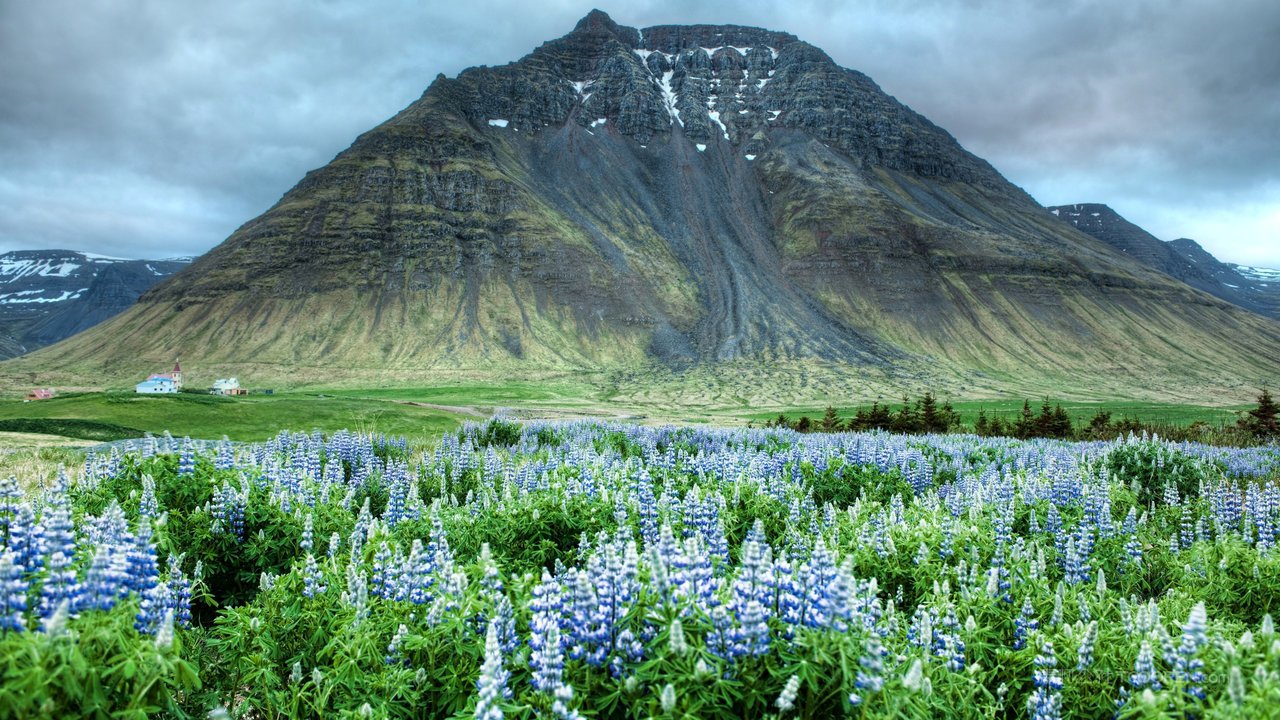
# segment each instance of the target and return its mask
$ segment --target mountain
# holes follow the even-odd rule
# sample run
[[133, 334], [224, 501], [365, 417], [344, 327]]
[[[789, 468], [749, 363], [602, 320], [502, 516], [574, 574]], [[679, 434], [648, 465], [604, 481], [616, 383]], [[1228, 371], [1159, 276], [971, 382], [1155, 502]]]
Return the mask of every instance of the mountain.
[[56, 342], [89, 328], [126, 310], [149, 288], [189, 264], [190, 258], [162, 260], [127, 260], [68, 250], [26, 250], [0, 254], [0, 359], [13, 357]]
[[26, 378], [126, 378], [180, 355], [189, 373], [226, 372], [282, 383], [426, 384], [459, 377], [482, 382], [556, 375], [586, 378], [610, 398], [697, 403], [775, 403], [907, 389], [941, 381], [963, 393], [1049, 389], [1080, 394], [1193, 394], [1205, 388], [1234, 392], [1275, 372], [1280, 326], [1190, 287], [1063, 223], [943, 130], [885, 93], [868, 76], [838, 66], [821, 50], [787, 33], [729, 25], [626, 27], [593, 10], [570, 33], [505, 66], [469, 68], [453, 79], [439, 75], [419, 99], [303, 179], [274, 206], [111, 321], [5, 368]]
[[1051, 213], [1079, 229], [1155, 269], [1223, 300], [1275, 319], [1280, 319], [1280, 278], [1249, 275], [1247, 270], [1220, 261], [1192, 239], [1182, 238], [1167, 242], [1158, 239], [1140, 227], [1128, 221], [1105, 204], [1082, 203], [1049, 207]]

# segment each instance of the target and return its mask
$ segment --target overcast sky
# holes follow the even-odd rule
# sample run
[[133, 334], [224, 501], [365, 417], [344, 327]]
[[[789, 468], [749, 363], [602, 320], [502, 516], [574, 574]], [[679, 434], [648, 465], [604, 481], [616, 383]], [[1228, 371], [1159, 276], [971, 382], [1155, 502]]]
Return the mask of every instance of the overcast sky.
[[1276, 0], [1132, 1], [1109, 0], [997, 1], [680, 0], [568, 1], [373, 2], [369, 0], [1, 0], [0, 5], [0, 249], [59, 247], [146, 258], [203, 253], [271, 205], [309, 170], [323, 165], [355, 139], [417, 98], [438, 72], [453, 76], [467, 66], [504, 64], [565, 33], [596, 4], [629, 26], [697, 22], [753, 25], [790, 32], [826, 50], [840, 64], [866, 72], [885, 90], [946, 129], [1042, 203], [1103, 202], [1162, 239], [1193, 237], [1223, 260], [1280, 267], [1280, 6]]

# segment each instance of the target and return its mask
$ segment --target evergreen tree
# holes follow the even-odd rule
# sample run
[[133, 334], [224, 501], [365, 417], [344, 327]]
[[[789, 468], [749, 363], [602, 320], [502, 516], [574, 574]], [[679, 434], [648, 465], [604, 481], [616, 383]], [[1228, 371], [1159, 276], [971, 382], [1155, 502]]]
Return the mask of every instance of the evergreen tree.
[[831, 433], [840, 431], [841, 423], [833, 406], [828, 405], [825, 410], [824, 414], [819, 426], [821, 431], [825, 433]]
[[1031, 437], [1035, 434], [1036, 426], [1036, 421], [1029, 404], [1029, 400], [1024, 400], [1024, 405], [1019, 418], [1013, 428], [1014, 435], [1022, 440]]
[[912, 408], [909, 397], [903, 395], [903, 406], [893, 418], [890, 424], [890, 428], [893, 432], [906, 434], [919, 432], [920, 426], [918, 412]]
[[992, 434], [989, 422], [986, 414], [985, 409], [980, 409], [978, 415], [974, 428], [975, 434], [982, 436], [988, 436]]
[[794, 424], [794, 429], [799, 432], [804, 433], [812, 432], [812, 421], [807, 416], [803, 416]]
[[1073, 432], [1073, 428], [1071, 418], [1059, 403], [1055, 408], [1052, 418], [1050, 426], [1052, 433], [1052, 437], [1063, 439], [1071, 438]]
[[1056, 437], [1053, 433], [1053, 409], [1047, 396], [1043, 398], [1039, 415], [1035, 420], [1032, 435], [1036, 437]]
[[945, 432], [945, 428], [942, 423], [939, 415], [935, 397], [931, 391], [927, 391], [919, 402], [919, 413], [921, 429], [926, 433]]
[[1108, 434], [1111, 427], [1111, 413], [1099, 409], [1090, 421], [1089, 428], [1089, 432], [1095, 437], [1102, 437]]
[[998, 417], [993, 417], [989, 426], [989, 435], [995, 437], [1012, 437], [1015, 433], [1009, 423]]
[[890, 414], [890, 409], [888, 405], [880, 405], [877, 400], [873, 405], [869, 414], [869, 427], [875, 429], [886, 430], [890, 429], [892, 422]]
[[960, 424], [960, 419], [959, 415], [955, 410], [949, 400], [945, 401], [939, 413], [940, 422], [942, 427], [941, 432], [951, 432], [953, 428], [959, 428]]
[[1247, 427], [1256, 435], [1260, 437], [1268, 437], [1280, 435], [1280, 425], [1277, 420], [1280, 410], [1267, 389], [1263, 389], [1257, 399], [1258, 405], [1255, 409], [1248, 411], [1249, 418], [1245, 422]]

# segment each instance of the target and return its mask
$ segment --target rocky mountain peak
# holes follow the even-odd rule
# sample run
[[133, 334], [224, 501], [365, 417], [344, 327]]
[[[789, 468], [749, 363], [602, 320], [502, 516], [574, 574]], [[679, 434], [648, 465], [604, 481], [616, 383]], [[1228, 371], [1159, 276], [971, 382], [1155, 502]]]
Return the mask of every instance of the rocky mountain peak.
[[[1131, 366], [1183, 382], [1189, 373], [1185, 353], [1169, 354], [1170, 336], [1197, 350], [1207, 383], [1231, 366], [1240, 377], [1257, 370], [1280, 344], [1280, 328], [1145, 265], [1138, 253], [1087, 237], [1053, 216], [935, 125], [891, 97], [862, 73], [840, 67], [821, 50], [787, 33], [732, 25], [627, 27], [594, 10], [571, 31], [505, 66], [469, 68], [454, 78], [439, 77], [418, 100], [303, 179], [273, 207], [109, 323], [27, 361], [104, 373], [131, 370], [139, 358], [200, 357], [204, 363], [378, 374], [395, 368], [418, 381], [433, 373], [605, 372], [619, 378], [708, 371], [707, 397], [728, 396], [732, 378], [783, 377], [774, 385], [752, 381], [742, 396], [779, 402], [776, 392], [852, 392], [871, 375], [912, 383], [938, 373], [987, 387], [1035, 372], [1053, 388], [1100, 378], [1147, 388], [1153, 381], [1116, 373]], [[1110, 210], [1071, 206], [1086, 219]], [[1245, 337], [1256, 338], [1256, 353], [1239, 350]]]
[[596, 35], [607, 34], [619, 38], [619, 34], [623, 29], [605, 12], [598, 9], [593, 9], [577, 23], [573, 31], [574, 34], [587, 34]]

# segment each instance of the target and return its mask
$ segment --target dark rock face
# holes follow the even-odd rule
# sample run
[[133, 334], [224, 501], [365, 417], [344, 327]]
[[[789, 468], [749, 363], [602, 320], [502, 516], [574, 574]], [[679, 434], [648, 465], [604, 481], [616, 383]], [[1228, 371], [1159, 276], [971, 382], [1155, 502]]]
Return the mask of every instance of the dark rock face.
[[133, 304], [143, 292], [185, 266], [189, 260], [123, 260], [64, 250], [11, 251], [0, 256], [0, 359], [13, 357], [62, 340], [118, 314]]
[[1184, 238], [1166, 242], [1158, 239], [1140, 227], [1131, 223], [1104, 204], [1084, 203], [1048, 208], [1052, 214], [1146, 265], [1218, 298], [1274, 319], [1280, 319], [1280, 285], [1243, 274], [1235, 267], [1220, 261], [1193, 240]]
[[[836, 66], [825, 53], [789, 34], [738, 26], [625, 27], [594, 11], [569, 33], [510, 65], [467, 69], [456, 78], [438, 77], [418, 101], [372, 130], [189, 268], [145, 294], [132, 311], [60, 347], [54, 363], [108, 368], [140, 354], [286, 366], [484, 371], [718, 367], [728, 361], [764, 368], [801, 359], [848, 369], [916, 368], [922, 373], [1060, 373], [1070, 381], [1126, 363], [1151, 367], [1170, 336], [1187, 337], [1209, 367], [1224, 367], [1213, 354], [1227, 336], [1251, 338], [1263, 355], [1280, 346], [1280, 327], [1236, 310], [1062, 223], [941, 129], [884, 93], [865, 75]], [[1169, 357], [1164, 367], [1178, 373], [1186, 359]]]

